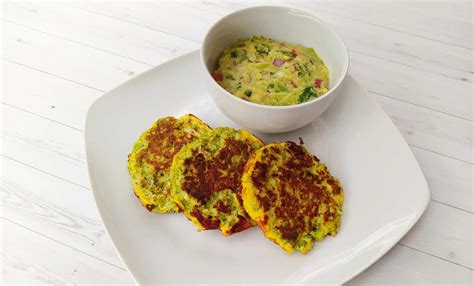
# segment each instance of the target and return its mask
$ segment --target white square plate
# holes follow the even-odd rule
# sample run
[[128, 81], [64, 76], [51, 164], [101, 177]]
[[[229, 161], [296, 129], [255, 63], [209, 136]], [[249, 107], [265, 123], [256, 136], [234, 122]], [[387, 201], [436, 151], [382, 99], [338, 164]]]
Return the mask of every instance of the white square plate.
[[169, 115], [178, 116], [187, 113], [194, 114], [213, 127], [224, 126], [239, 127], [220, 112], [209, 97], [202, 80], [203, 70], [200, 65], [198, 52], [196, 51], [163, 64], [125, 83], [98, 99], [88, 111], [85, 134], [88, 167], [94, 196], [104, 224], [121, 258], [139, 284], [176, 283], [343, 283], [370, 266], [400, 240], [422, 215], [430, 199], [430, 193], [423, 175], [408, 146], [390, 120], [373, 99], [350, 76], [344, 81], [342, 93], [320, 119], [299, 130], [279, 135], [257, 134], [266, 142], [290, 140], [298, 142], [298, 137], [302, 137], [307, 148], [327, 164], [333, 174], [341, 180], [345, 194], [341, 229], [337, 237], [328, 237], [306, 255], [296, 253], [289, 255], [263, 236], [259, 228], [254, 228], [225, 238], [217, 231], [196, 232], [196, 227], [181, 214], [162, 215], [146, 211], [133, 194], [127, 167], [127, 157], [135, 140], [158, 118]]

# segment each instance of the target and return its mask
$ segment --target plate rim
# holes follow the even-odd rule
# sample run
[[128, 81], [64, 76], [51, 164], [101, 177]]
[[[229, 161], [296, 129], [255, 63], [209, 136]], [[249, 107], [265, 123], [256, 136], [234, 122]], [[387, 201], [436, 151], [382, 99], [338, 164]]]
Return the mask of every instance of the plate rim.
[[[84, 132], [83, 138], [84, 138], [87, 168], [91, 189], [93, 196], [95, 205], [97, 209], [106, 233], [112, 242], [113, 247], [120, 260], [126, 267], [128, 272], [137, 285], [141, 285], [138, 278], [134, 273], [118, 248], [116, 243], [116, 239], [110, 234], [108, 224], [104, 218], [105, 214], [105, 210], [99, 206], [97, 186], [93, 179], [92, 167], [91, 148], [88, 143], [91, 115], [94, 111], [95, 106], [101, 101], [111, 96], [111, 94], [127, 85], [131, 84], [136, 80], [149, 74], [164, 65], [168, 65], [185, 57], [189, 57], [196, 53], [199, 58], [200, 48], [198, 48], [163, 62], [143, 72], [138, 74], [114, 87], [93, 101], [89, 107], [86, 116]], [[351, 273], [342, 277], [339, 284], [344, 284], [357, 276], [366, 270], [391, 250], [413, 227], [417, 223], [428, 207], [431, 201], [431, 192], [422, 169], [405, 139], [400, 132], [391, 119], [376, 101], [373, 95], [369, 94], [367, 90], [348, 72], [346, 78], [351, 78], [360, 88], [369, 101], [376, 106], [376, 111], [386, 118], [391, 127], [395, 129], [398, 135], [408, 149], [411, 159], [417, 165], [415, 166], [422, 176], [423, 189], [420, 189], [419, 192], [424, 192], [424, 201], [420, 204], [421, 206], [416, 215], [411, 221], [409, 225], [395, 238], [392, 243], [384, 247], [364, 263], [354, 271], [347, 271]], [[312, 277], [296, 283], [298, 284], [302, 283], [315, 282]]]

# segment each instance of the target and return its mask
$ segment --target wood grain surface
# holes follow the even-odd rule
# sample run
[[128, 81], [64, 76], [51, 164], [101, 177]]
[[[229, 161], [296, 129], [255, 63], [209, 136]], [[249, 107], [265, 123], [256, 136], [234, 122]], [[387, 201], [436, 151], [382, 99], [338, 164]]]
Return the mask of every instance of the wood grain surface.
[[[98, 3], [84, 2], [50, 3], [9, 2], [2, 4], [2, 187], [0, 191], [1, 227], [0, 276], [4, 284], [134, 284], [133, 279], [117, 255], [100, 219], [91, 194], [85, 159], [83, 132], [87, 110], [93, 101], [119, 84], [165, 61], [198, 48], [208, 28], [221, 17], [235, 10], [250, 6], [257, 3], [209, 1], [160, 2]], [[379, 261], [347, 284], [473, 284], [473, 198], [472, 193], [473, 159], [473, 40], [472, 3], [468, 1], [395, 3], [369, 2], [279, 2], [274, 3], [306, 10], [332, 25], [342, 36], [348, 47], [351, 59], [350, 74], [370, 92], [391, 118], [410, 146], [426, 177], [432, 192], [432, 202], [420, 221], [396, 246]]]

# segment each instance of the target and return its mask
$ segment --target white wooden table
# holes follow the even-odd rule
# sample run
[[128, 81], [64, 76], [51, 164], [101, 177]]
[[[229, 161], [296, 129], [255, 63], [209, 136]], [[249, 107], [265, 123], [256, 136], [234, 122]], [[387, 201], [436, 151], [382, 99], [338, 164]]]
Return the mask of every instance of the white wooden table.
[[[58, 284], [70, 283], [133, 284], [133, 280], [116, 254], [99, 218], [90, 190], [84, 153], [83, 130], [86, 113], [90, 104], [108, 90], [138, 74], [169, 59], [199, 48], [204, 34], [213, 22], [229, 12], [250, 5], [245, 3], [205, 3], [189, 3], [7, 3], [3, 5], [2, 101], [3, 125], [2, 137], [3, 183], [0, 193], [1, 207], [1, 262], [3, 283]], [[455, 284], [471, 284], [473, 277], [473, 212], [472, 179], [473, 174], [472, 137], [473, 40], [472, 3], [465, 1], [436, 3], [420, 2], [393, 4], [369, 2], [359, 3], [308, 3], [287, 4], [310, 12], [331, 24], [342, 36], [350, 50], [351, 62], [350, 74], [370, 91], [393, 120], [409, 144], [424, 172], [432, 192], [432, 200], [426, 213], [410, 233], [379, 261], [348, 284]]]

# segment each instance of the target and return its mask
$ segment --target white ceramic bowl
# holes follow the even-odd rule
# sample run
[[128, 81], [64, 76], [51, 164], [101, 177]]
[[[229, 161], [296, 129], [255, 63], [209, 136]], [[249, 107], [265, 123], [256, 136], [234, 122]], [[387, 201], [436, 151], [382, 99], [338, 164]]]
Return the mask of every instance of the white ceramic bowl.
[[[205, 70], [208, 89], [212, 98], [221, 111], [238, 124], [252, 130], [269, 133], [280, 133], [297, 129], [313, 121], [325, 111], [339, 93], [339, 87], [346, 75], [349, 65], [349, 59], [347, 50], [342, 40], [337, 33], [316, 17], [305, 12], [291, 8], [275, 6], [258, 6], [237, 11], [224, 17], [212, 26], [205, 37], [201, 51], [201, 60]], [[323, 60], [330, 71], [329, 90], [325, 95], [311, 101], [297, 105], [283, 106], [272, 106], [252, 103], [241, 99], [226, 91], [212, 78], [211, 74], [221, 53], [238, 39], [247, 38], [257, 35], [261, 35], [277, 40], [300, 44], [314, 49]]]

